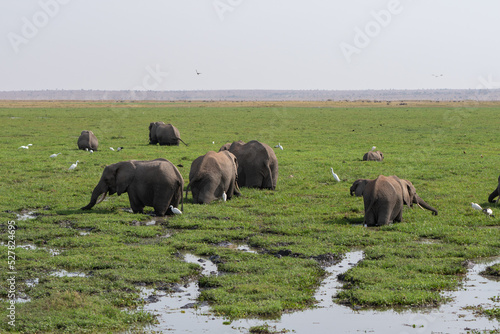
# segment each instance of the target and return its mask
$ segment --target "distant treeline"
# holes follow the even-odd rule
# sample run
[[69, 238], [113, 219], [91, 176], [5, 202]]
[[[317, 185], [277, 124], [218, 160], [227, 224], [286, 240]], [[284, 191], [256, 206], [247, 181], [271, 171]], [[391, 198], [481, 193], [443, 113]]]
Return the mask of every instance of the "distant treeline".
[[107, 90], [47, 90], [25, 91], [0, 91], [0, 100], [128, 100], [155, 100], [159, 101], [180, 100], [206, 100], [215, 101], [219, 100], [240, 101], [281, 101], [298, 100], [325, 101], [329, 100], [338, 101], [377, 100], [386, 101], [409, 100], [454, 101], [472, 100], [485, 101], [500, 101], [500, 89], [426, 89], [424, 90], [204, 90], [182, 91], [131, 91], [121, 90], [117, 91]]

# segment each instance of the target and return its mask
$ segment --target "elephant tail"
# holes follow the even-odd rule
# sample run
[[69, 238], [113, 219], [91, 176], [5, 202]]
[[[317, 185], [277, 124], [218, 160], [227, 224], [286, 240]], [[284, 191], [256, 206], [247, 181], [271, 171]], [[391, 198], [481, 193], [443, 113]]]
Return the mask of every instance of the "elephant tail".
[[273, 190], [275, 190], [272, 170], [270, 165], [267, 165], [267, 176], [264, 177], [263, 183], [262, 187], [265, 188]]
[[188, 193], [189, 189], [191, 185], [191, 183], [189, 183], [186, 188], [185, 194], [185, 198], [187, 201]]
[[181, 211], [184, 212], [183, 205], [183, 201], [184, 201], [183, 197], [182, 184], [179, 185], [179, 190], [181, 191], [179, 191], [181, 202]]
[[176, 139], [180, 140], [185, 146], [188, 146], [188, 144], [186, 144], [180, 137]]

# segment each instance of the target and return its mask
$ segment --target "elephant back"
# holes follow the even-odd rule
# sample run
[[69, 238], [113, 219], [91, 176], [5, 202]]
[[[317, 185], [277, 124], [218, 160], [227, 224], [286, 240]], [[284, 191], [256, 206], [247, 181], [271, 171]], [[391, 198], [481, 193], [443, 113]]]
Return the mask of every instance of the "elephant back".
[[98, 141], [96, 137], [92, 131], [88, 130], [83, 130], [80, 135], [78, 139], [77, 144], [79, 149], [83, 150], [87, 149], [88, 150], [92, 150], [96, 151], [98, 148]]
[[228, 151], [236, 156], [238, 164], [238, 185], [241, 186], [274, 189], [276, 188], [278, 176], [278, 163], [276, 155], [270, 146], [264, 143], [254, 140], [253, 140], [245, 144], [244, 142], [233, 142]]
[[370, 151], [366, 153], [365, 153], [363, 157], [363, 161], [381, 161], [383, 160], [383, 156], [382, 152], [378, 151]]
[[179, 145], [180, 133], [178, 129], [174, 126], [171, 124], [161, 124], [157, 126], [156, 133], [157, 138], [160, 145], [173, 145], [177, 146]]

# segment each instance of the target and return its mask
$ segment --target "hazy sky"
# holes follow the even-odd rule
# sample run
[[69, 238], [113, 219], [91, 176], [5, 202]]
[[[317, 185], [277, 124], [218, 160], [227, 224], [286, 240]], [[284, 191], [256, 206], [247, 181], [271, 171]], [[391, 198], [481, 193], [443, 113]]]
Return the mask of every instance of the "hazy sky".
[[500, 88], [500, 1], [496, 0], [301, 0], [27, 0], [0, 0], [0, 90], [75, 89], [106, 89], [119, 90], [142, 89], [165, 90], [259, 89], [419, 89], [442, 88]]

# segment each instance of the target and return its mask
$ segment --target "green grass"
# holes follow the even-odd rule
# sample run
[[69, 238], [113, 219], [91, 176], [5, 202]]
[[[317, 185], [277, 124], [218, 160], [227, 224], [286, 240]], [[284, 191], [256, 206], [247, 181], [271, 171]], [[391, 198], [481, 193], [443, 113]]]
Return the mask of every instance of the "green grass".
[[[352, 249], [364, 249], [366, 259], [344, 274], [345, 285], [338, 297], [340, 302], [363, 307], [412, 307], [444, 303], [439, 291], [458, 288], [466, 272], [465, 260], [500, 255], [500, 225], [498, 220], [471, 209], [471, 201], [490, 208], [500, 217], [498, 206], [487, 203], [488, 196], [497, 185], [499, 154], [496, 136], [500, 123], [494, 116], [500, 109], [500, 105], [492, 103], [410, 103], [400, 106], [371, 103], [214, 103], [8, 102], [0, 104], [0, 229], [1, 241], [8, 242], [8, 221], [16, 220], [16, 243], [36, 245], [36, 249], [16, 249], [16, 291], [32, 300], [18, 305], [15, 331], [27, 333], [48, 332], [118, 332], [153, 322], [155, 317], [137, 310], [141, 304], [138, 295], [140, 285], [159, 287], [199, 278], [203, 290], [199, 299], [208, 301], [215, 312], [230, 318], [254, 317], [275, 318], [288, 311], [305, 309], [314, 306], [314, 292], [326, 274], [314, 257], [325, 254], [340, 255]], [[241, 188], [243, 196], [224, 203], [215, 201], [209, 205], [192, 205], [190, 194], [183, 215], [161, 219], [154, 225], [146, 225], [153, 208], [146, 208], [146, 214], [130, 214], [128, 196], [111, 196], [88, 212], [78, 209], [87, 204], [105, 165], [129, 159], [145, 160], [165, 158], [178, 165], [187, 186], [190, 164], [195, 158], [226, 143], [239, 140], [257, 139], [273, 146], [281, 142], [285, 150], [275, 149], [279, 164], [278, 186], [275, 191]], [[356, 178], [374, 178], [381, 174], [394, 175], [411, 180], [421, 197], [440, 211], [438, 217], [417, 208], [404, 210], [403, 222], [378, 228], [363, 228], [363, 200], [349, 195], [349, 187]], [[149, 124], [152, 120], [175, 124], [188, 146], [164, 147], [147, 145]], [[220, 255], [218, 267], [225, 275], [200, 278], [201, 266], [186, 263], [176, 255], [184, 250], [202, 256]], [[81, 130], [93, 130], [99, 140], [99, 151], [92, 154], [77, 150], [76, 142]], [[0, 272], [0, 318], [5, 319], [8, 293], [7, 270]], [[260, 250], [259, 254], [241, 252], [216, 246], [225, 241], [247, 244]], [[374, 145], [385, 154], [384, 162], [362, 162], [361, 157]], [[38, 218], [19, 222], [15, 214], [23, 210], [37, 211]], [[60, 270], [85, 273], [87, 277], [57, 277], [50, 274]], [[7, 268], [7, 247], [0, 247], [1, 268]], [[1, 321], [0, 331], [14, 331], [7, 323]], [[341, 182], [333, 181], [330, 166], [340, 176]], [[77, 170], [67, 170], [76, 160], [80, 161]], [[112, 152], [109, 147], [124, 146], [122, 152]], [[281, 250], [294, 256], [275, 256]], [[17, 148], [29, 143], [34, 145], [27, 150]], [[63, 153], [53, 160], [48, 155], [59, 152]], [[27, 283], [37, 278], [40, 282], [34, 286]], [[48, 250], [60, 250], [54, 257]]]

